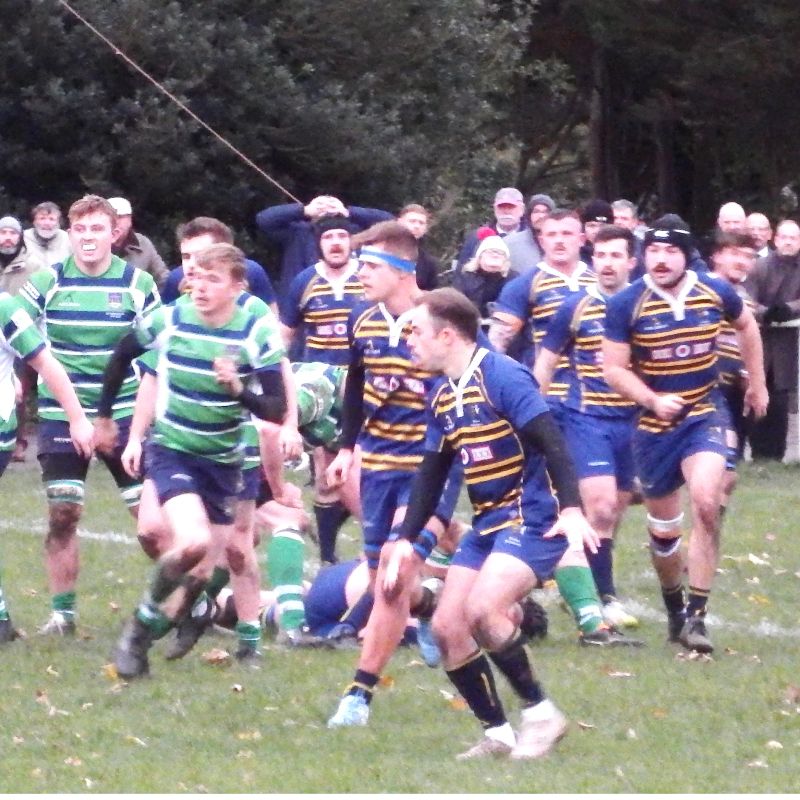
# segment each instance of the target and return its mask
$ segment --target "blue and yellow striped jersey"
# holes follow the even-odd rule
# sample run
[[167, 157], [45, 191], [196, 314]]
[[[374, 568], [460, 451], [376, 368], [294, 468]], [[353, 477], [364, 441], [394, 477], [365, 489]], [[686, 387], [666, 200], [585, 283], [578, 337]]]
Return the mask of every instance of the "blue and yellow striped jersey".
[[543, 456], [524, 445], [517, 432], [540, 414], [548, 412], [548, 407], [539, 393], [532, 375], [526, 368], [507, 356], [478, 348], [468, 369], [457, 384], [445, 377], [439, 378], [429, 395], [428, 428], [425, 448], [439, 453], [446, 445], [460, 455], [464, 468], [464, 476], [473, 509], [473, 529], [482, 535], [494, 533], [505, 528], [522, 525], [529, 519], [538, 526], [558, 515], [557, 502], [547, 477]]
[[411, 329], [411, 311], [395, 319], [382, 304], [370, 305], [365, 304], [355, 308], [350, 317], [350, 346], [354, 352], [354, 360], [363, 364], [365, 374], [363, 404], [365, 422], [358, 440], [362, 450], [362, 470], [413, 472], [422, 461], [426, 426], [425, 411], [425, 395], [435, 379], [433, 374], [413, 364], [407, 342]]
[[634, 417], [638, 405], [618, 394], [604, 381], [602, 366], [602, 343], [605, 327], [606, 305], [607, 299], [596, 284], [579, 293], [573, 294], [566, 298], [553, 319], [541, 344], [543, 348], [558, 354], [570, 354], [570, 385], [565, 404], [583, 413], [606, 418], [624, 419]]
[[[531, 361], [526, 366], [532, 366], [548, 328], [558, 309], [568, 296], [596, 283], [596, 276], [585, 264], [580, 263], [572, 275], [567, 276], [541, 261], [535, 268], [510, 281], [504, 287], [495, 306], [495, 310], [510, 314], [525, 323], [529, 322], [533, 348]], [[566, 354], [558, 364], [547, 394], [548, 399], [562, 401], [566, 399], [570, 381], [569, 377], [570, 365]]]
[[655, 392], [681, 395], [686, 405], [686, 413], [671, 421], [660, 420], [649, 410], [642, 411], [638, 428], [651, 432], [659, 432], [672, 427], [683, 418], [711, 413], [714, 409], [708, 395], [718, 382], [717, 339], [723, 320], [739, 318], [744, 303], [730, 284], [708, 275], [687, 271], [686, 278], [678, 296], [674, 297], [660, 290], [647, 275], [607, 301], [606, 336], [612, 341], [630, 344], [633, 368], [642, 380]]
[[305, 331], [305, 349], [303, 361], [318, 362], [336, 365], [347, 365], [350, 357], [347, 330], [347, 322], [351, 311], [363, 298], [363, 288], [357, 276], [358, 264], [353, 260], [334, 281], [324, 275], [320, 264], [313, 265], [299, 273], [292, 282], [287, 299], [281, 305], [281, 322], [289, 328], [296, 328], [302, 324]]

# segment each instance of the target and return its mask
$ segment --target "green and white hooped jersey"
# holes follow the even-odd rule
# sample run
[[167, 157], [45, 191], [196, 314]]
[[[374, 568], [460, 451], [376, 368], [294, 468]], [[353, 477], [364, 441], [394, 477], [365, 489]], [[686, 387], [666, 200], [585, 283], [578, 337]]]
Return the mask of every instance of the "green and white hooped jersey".
[[[282, 337], [280, 336], [278, 321], [270, 307], [262, 299], [244, 291], [237, 299], [237, 304], [245, 310], [269, 322], [273, 329], [272, 339], [275, 350], [280, 352], [278, 357], [279, 361], [285, 354]], [[246, 413], [241, 433], [244, 452], [242, 469], [253, 469], [261, 467], [260, 445], [256, 420], [252, 414]], [[254, 383], [249, 388], [260, 394], [261, 388]]]
[[[161, 304], [153, 277], [113, 255], [109, 268], [100, 276], [91, 276], [79, 270], [71, 255], [63, 263], [34, 273], [20, 291], [18, 298], [21, 305], [40, 326], [49, 343], [52, 353], [64, 367], [88, 416], [94, 418], [101, 391], [103, 373], [117, 343], [147, 314]], [[113, 419], [120, 419], [132, 415], [138, 383], [137, 375], [131, 366], [113, 406]], [[66, 420], [66, 415], [45, 385], [40, 380], [39, 411], [41, 418], [49, 420]]]
[[316, 362], [292, 363], [292, 368], [297, 397], [298, 413], [298, 428], [306, 441], [313, 446], [323, 446], [333, 450], [337, 447], [341, 431], [342, 388], [347, 372], [346, 367]]
[[137, 328], [137, 337], [143, 346], [157, 350], [159, 355], [156, 371], [158, 387], [153, 441], [165, 447], [225, 463], [242, 463], [242, 424], [249, 414], [216, 380], [212, 362], [217, 358], [230, 358], [238, 364], [240, 378], [245, 382], [256, 373], [279, 364], [283, 351], [274, 316], [260, 316], [237, 305], [232, 318], [225, 326], [208, 328], [188, 298], [170, 307], [160, 307], [140, 322]]
[[9, 451], [15, 448], [17, 425], [15, 389], [13, 379], [15, 358], [20, 357], [27, 360], [35, 356], [47, 347], [44, 339], [31, 318], [14, 297], [5, 292], [0, 292], [0, 451]]

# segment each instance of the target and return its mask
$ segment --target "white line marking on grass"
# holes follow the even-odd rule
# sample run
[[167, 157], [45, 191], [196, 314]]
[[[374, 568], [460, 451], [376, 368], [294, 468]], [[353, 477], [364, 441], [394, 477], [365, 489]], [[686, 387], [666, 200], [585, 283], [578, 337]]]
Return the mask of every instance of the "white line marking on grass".
[[[138, 545], [138, 540], [134, 537], [112, 531], [102, 532], [94, 532], [78, 528], [78, 538], [109, 543], [132, 545]], [[33, 535], [41, 537], [46, 534], [46, 529], [43, 523], [39, 522], [25, 525], [18, 522], [11, 522], [7, 520], [0, 520], [0, 530], [16, 530], [29, 533]]]

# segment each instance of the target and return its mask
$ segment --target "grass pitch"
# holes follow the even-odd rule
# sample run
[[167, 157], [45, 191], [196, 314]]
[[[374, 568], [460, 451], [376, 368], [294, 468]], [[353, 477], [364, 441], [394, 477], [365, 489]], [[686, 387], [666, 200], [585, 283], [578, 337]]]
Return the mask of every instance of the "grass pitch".
[[[225, 636], [209, 636], [182, 662], [166, 663], [157, 644], [151, 659], [152, 678], [124, 687], [103, 669], [122, 624], [142, 593], [151, 566], [134, 541], [134, 527], [102, 466], [93, 466], [88, 483], [79, 592], [79, 634], [74, 641], [41, 637], [34, 632], [50, 612], [42, 561], [45, 502], [36, 464], [12, 465], [0, 483], [3, 581], [14, 623], [28, 633], [25, 640], [0, 648], [0, 792], [527, 792], [791, 792], [800, 785], [800, 625], [797, 614], [800, 585], [800, 545], [797, 538], [799, 469], [791, 467], [745, 468], [725, 524], [722, 563], [710, 607], [710, 631], [717, 650], [712, 661], [686, 660], [665, 639], [665, 622], [646, 548], [642, 508], [629, 512], [616, 553], [619, 591], [640, 616], [646, 649], [591, 652], [578, 647], [573, 623], [549, 596], [550, 636], [530, 651], [548, 693], [571, 719], [570, 733], [547, 760], [517, 764], [507, 761], [456, 763], [453, 756], [478, 740], [481, 731], [456, 698], [443, 672], [424, 668], [414, 650], [400, 649], [387, 670], [366, 729], [328, 731], [324, 726], [355, 666], [355, 652], [285, 652], [265, 642], [265, 663], [257, 672], [237, 665], [213, 666], [202, 659], [203, 652], [232, 644]], [[358, 530], [349, 523], [345, 551], [356, 551]], [[519, 715], [510, 692], [503, 694], [513, 723]]]

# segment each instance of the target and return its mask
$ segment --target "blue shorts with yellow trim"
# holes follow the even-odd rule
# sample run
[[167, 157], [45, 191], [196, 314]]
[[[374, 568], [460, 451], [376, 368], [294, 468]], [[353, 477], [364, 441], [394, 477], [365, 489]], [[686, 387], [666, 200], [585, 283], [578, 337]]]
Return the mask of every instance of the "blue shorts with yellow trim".
[[542, 537], [548, 528], [541, 530], [526, 526], [512, 526], [496, 532], [481, 535], [473, 530], [468, 531], [461, 539], [451, 562], [451, 566], [458, 566], [479, 571], [491, 553], [503, 553], [513, 556], [528, 566], [540, 581], [545, 581], [552, 577], [556, 567], [567, 550], [568, 544], [566, 537], [558, 536], [548, 539]]
[[[364, 543], [364, 550], [370, 569], [377, 569], [381, 547], [387, 540], [391, 531], [393, 520], [397, 509], [408, 505], [415, 473], [395, 471], [372, 471], [362, 469], [360, 486], [363, 515], [362, 531]], [[459, 460], [455, 460], [434, 513], [445, 524], [449, 523], [457, 504], [463, 477], [463, 466]]]
[[563, 430], [579, 479], [601, 476], [615, 476], [618, 491], [630, 491], [633, 487], [635, 472], [632, 445], [635, 422], [633, 418], [612, 418], [588, 415], [571, 408], [566, 408], [563, 414]]
[[718, 411], [714, 410], [702, 415], [686, 417], [674, 427], [658, 433], [636, 430], [633, 437], [633, 453], [644, 496], [650, 498], [664, 497], [679, 489], [685, 482], [681, 467], [683, 460], [699, 452], [712, 452], [727, 458], [728, 450], [725, 440], [725, 422]]

